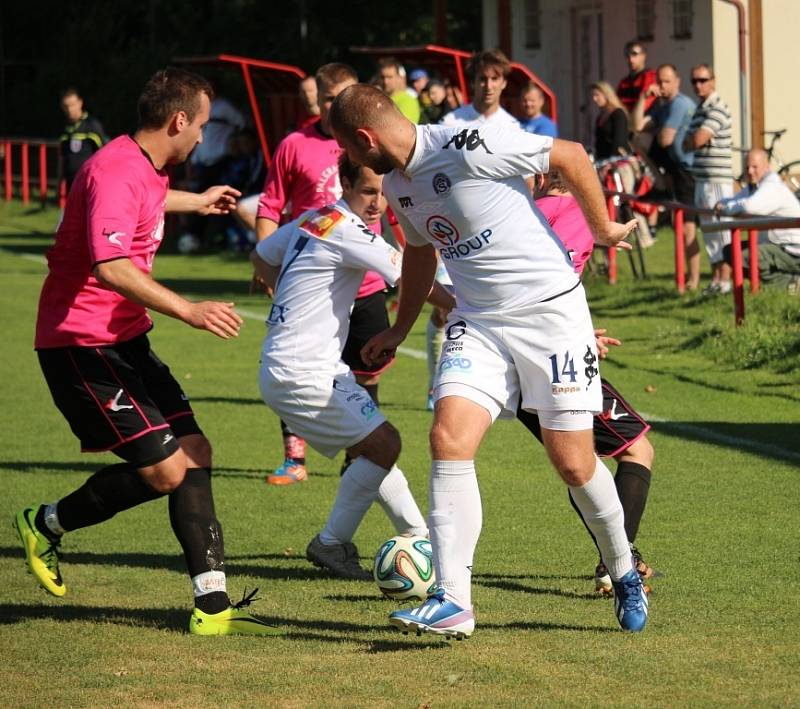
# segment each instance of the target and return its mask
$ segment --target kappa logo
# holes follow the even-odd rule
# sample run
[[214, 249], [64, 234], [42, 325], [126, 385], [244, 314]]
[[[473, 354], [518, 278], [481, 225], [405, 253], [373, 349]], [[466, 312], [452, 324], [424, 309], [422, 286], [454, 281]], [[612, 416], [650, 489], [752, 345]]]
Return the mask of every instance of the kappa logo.
[[474, 129], [470, 130], [465, 128], [452, 136], [448, 142], [444, 144], [443, 149], [447, 149], [452, 145], [457, 149], [465, 148], [468, 151], [473, 151], [481, 146], [487, 154], [494, 154], [489, 150], [480, 134], [478, 129]]
[[103, 228], [102, 234], [107, 238], [109, 242], [114, 244], [117, 246], [122, 247], [122, 244], [118, 238], [126, 236], [124, 232], [116, 231], [109, 231]]
[[413, 206], [413, 202], [411, 196], [400, 196], [399, 199], [399, 203], [401, 208], [408, 208]]
[[427, 220], [426, 227], [429, 235], [442, 245], [447, 246], [451, 246], [459, 241], [460, 235], [456, 227], [450, 220], [445, 217], [434, 215]]
[[122, 410], [128, 409], [132, 409], [135, 407], [132, 405], [124, 405], [119, 403], [121, 397], [123, 393], [123, 389], [119, 389], [115, 396], [107, 401], [105, 405], [105, 408], [113, 412], [118, 412]]
[[584, 373], [588, 380], [587, 389], [588, 389], [594, 379], [599, 373], [599, 369], [595, 365], [597, 358], [588, 344], [587, 346], [587, 350], [583, 358], [584, 363], [587, 365], [584, 371]]
[[433, 188], [436, 194], [445, 194], [450, 191], [452, 184], [450, 179], [445, 173], [437, 173], [433, 178]]

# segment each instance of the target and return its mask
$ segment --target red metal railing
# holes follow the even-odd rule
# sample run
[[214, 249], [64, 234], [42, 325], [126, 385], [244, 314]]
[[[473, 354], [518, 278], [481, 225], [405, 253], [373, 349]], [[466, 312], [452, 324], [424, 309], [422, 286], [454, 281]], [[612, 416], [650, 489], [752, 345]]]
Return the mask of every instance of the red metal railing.
[[[57, 141], [29, 138], [0, 138], [0, 155], [4, 164], [3, 177], [4, 187], [3, 191], [6, 202], [12, 200], [16, 194], [25, 205], [30, 205], [33, 179], [38, 190], [38, 198], [43, 206], [50, 198], [57, 201], [62, 209], [66, 200], [66, 186], [63, 180], [59, 180], [59, 145]], [[38, 160], [34, 160], [36, 174], [32, 175], [30, 155], [32, 149], [38, 153]]]

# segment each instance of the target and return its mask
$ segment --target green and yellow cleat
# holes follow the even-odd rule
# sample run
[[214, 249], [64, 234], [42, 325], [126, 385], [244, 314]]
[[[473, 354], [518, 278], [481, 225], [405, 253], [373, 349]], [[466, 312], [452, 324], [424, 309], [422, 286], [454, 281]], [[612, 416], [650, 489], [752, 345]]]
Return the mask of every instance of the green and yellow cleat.
[[245, 595], [240, 602], [218, 613], [208, 614], [195, 607], [188, 626], [190, 634], [209, 636], [210, 635], [267, 635], [274, 636], [283, 635], [284, 631], [268, 624], [246, 613], [242, 608], [250, 604], [257, 590], [256, 588], [249, 596]]
[[19, 512], [14, 519], [13, 524], [19, 536], [25, 551], [27, 566], [37, 581], [43, 588], [54, 596], [61, 597], [65, 595], [67, 591], [59, 570], [59, 554], [58, 550], [59, 542], [52, 542], [37, 530], [34, 523], [36, 508], [28, 507]]

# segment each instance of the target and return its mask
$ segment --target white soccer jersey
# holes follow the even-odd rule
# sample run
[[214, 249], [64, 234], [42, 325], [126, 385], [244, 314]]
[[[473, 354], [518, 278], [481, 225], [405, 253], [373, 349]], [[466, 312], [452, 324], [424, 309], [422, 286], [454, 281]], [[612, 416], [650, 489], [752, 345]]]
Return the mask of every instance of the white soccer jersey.
[[394, 170], [384, 178], [383, 189], [411, 245], [431, 244], [437, 248], [455, 287], [458, 310], [465, 312], [498, 313], [540, 302], [573, 288], [578, 283], [573, 264], [565, 248], [537, 209], [522, 175], [548, 172], [552, 139], [511, 128], [488, 126], [464, 129], [426, 125], [418, 127], [414, 152], [404, 171]]
[[365, 271], [374, 270], [393, 286], [400, 277], [401, 254], [368, 228], [359, 217], [352, 213], [344, 199], [334, 205], [307, 212], [256, 245], [257, 253], [265, 262], [281, 268], [267, 322], [269, 329], [262, 348], [262, 366], [304, 371], [337, 373], [349, 370], [340, 360], [348, 332], [350, 313]]
[[486, 125], [510, 127], [521, 129], [519, 122], [509, 113], [501, 107], [488, 116], [486, 116], [477, 111], [472, 103], [461, 106], [443, 116], [440, 122], [443, 125], [453, 127], [482, 126]]

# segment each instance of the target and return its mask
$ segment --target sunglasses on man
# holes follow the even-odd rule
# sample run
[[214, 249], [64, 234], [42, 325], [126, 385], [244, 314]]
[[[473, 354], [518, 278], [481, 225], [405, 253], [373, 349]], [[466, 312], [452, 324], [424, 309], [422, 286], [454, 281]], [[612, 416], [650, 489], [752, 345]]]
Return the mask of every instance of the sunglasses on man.
[[714, 78], [712, 77], [692, 77], [691, 79], [691, 83], [694, 84], [703, 84], [708, 82], [712, 80]]

